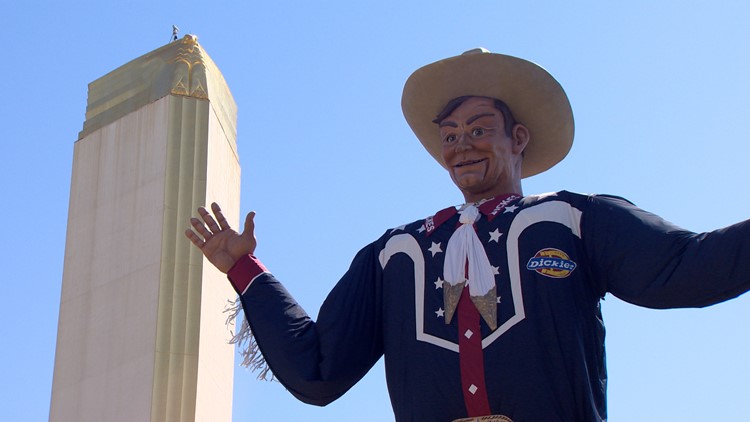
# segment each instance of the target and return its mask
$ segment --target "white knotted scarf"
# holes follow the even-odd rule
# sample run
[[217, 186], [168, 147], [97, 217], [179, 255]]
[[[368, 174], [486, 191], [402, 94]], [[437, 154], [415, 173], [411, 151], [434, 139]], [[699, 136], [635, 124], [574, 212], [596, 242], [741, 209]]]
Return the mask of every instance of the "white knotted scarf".
[[469, 205], [459, 212], [461, 226], [453, 233], [448, 242], [444, 264], [444, 280], [453, 286], [467, 280], [466, 266], [468, 262], [468, 280], [469, 292], [471, 296], [484, 296], [496, 285], [493, 271], [485, 250], [474, 229], [473, 224], [480, 216], [478, 208], [474, 205]]

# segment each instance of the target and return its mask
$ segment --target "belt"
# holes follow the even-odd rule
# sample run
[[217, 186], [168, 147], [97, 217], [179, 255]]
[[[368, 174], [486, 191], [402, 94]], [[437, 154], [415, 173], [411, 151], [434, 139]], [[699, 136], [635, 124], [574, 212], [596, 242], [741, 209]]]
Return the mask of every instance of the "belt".
[[489, 416], [473, 417], [456, 419], [451, 422], [513, 422], [509, 417], [501, 415], [487, 415]]

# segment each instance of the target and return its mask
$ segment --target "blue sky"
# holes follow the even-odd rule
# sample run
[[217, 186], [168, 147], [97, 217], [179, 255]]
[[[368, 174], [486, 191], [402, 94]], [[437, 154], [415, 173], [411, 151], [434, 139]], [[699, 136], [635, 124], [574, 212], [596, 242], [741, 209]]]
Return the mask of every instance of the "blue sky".
[[[562, 190], [619, 195], [694, 232], [712, 230], [747, 218], [750, 213], [747, 184], [750, 131], [750, 6], [744, 1], [535, 1], [531, 2], [467, 1], [291, 2], [174, 2], [137, 0], [129, 2], [3, 2], [3, 49], [1, 118], [4, 165], [0, 167], [7, 236], [0, 246], [5, 272], [0, 288], [0, 362], [4, 381], [0, 385], [0, 420], [47, 420], [55, 349], [73, 146], [83, 125], [88, 83], [121, 65], [168, 42], [172, 24], [198, 36], [200, 43], [221, 69], [238, 105], [238, 145], [242, 168], [241, 211], [257, 210], [258, 255], [313, 315], [356, 251], [391, 227], [423, 217], [463, 200], [443, 170], [423, 151], [401, 116], [400, 95], [405, 79], [419, 66], [479, 46], [539, 62], [561, 82], [572, 102], [576, 123], [576, 140], [568, 158], [552, 170], [524, 181], [525, 194]], [[750, 368], [750, 296], [746, 296], [708, 309], [659, 311], [637, 308], [608, 295], [603, 305], [607, 333], [610, 421], [740, 420], [747, 417]], [[235, 371], [234, 420], [321, 420], [393, 420], [381, 363], [337, 403], [319, 409], [298, 403], [277, 383], [263, 383], [241, 367]]]

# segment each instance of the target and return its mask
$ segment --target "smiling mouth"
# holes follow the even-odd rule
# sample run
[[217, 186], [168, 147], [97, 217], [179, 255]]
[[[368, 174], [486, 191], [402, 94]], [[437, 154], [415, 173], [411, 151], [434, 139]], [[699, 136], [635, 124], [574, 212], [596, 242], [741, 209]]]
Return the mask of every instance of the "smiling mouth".
[[457, 163], [454, 167], [458, 168], [466, 166], [473, 165], [484, 161], [487, 159], [480, 159], [476, 160], [472, 160], [464, 161]]

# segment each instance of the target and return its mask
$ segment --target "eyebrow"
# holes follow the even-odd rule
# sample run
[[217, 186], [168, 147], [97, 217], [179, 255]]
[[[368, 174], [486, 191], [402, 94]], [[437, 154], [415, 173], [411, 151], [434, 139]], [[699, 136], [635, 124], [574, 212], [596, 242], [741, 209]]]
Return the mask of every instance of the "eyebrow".
[[[494, 116], [494, 114], [492, 113], [486, 113], [482, 114], [474, 115], [466, 121], [466, 124], [470, 124], [483, 117]], [[459, 126], [454, 122], [450, 121], [444, 121], [439, 124], [441, 128], [445, 126], [455, 127]]]

